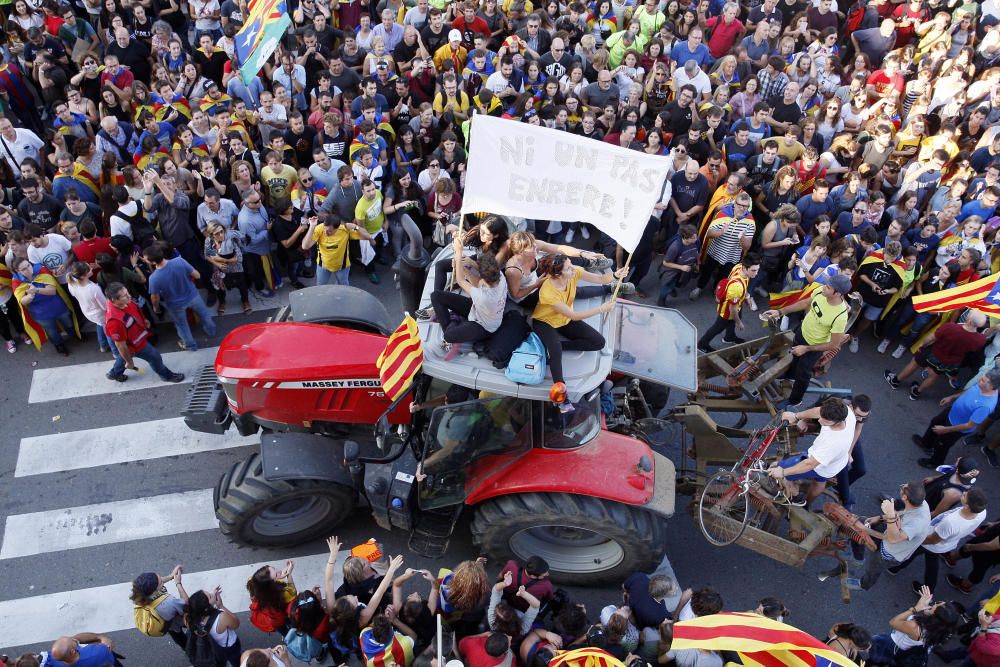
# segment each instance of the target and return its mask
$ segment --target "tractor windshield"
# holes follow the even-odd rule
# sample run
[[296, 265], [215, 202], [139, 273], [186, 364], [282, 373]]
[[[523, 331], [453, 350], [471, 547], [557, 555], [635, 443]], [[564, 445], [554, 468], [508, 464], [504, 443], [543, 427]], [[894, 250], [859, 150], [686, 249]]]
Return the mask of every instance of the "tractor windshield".
[[546, 449], [568, 449], [578, 447], [588, 442], [596, 436], [600, 429], [600, 410], [599, 399], [595, 394], [573, 403], [574, 410], [564, 413], [555, 405], [547, 402], [541, 403], [543, 415], [543, 442]]
[[531, 403], [527, 400], [508, 397], [498, 397], [443, 406], [434, 410], [428, 430], [421, 467], [426, 479], [420, 484], [420, 505], [424, 510], [463, 503], [466, 497], [465, 483], [472, 464], [480, 473], [483, 466], [494, 468], [505, 465], [531, 449], [532, 443]]

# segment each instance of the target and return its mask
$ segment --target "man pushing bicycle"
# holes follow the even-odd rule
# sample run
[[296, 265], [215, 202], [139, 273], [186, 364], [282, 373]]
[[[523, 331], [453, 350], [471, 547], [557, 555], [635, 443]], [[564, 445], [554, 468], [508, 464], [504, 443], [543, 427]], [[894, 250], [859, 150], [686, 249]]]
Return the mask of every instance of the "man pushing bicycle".
[[[820, 426], [819, 433], [807, 451], [781, 460], [768, 469], [768, 475], [783, 485], [776, 499], [790, 505], [805, 506], [825, 489], [827, 482], [848, 465], [855, 428], [855, 415], [841, 398], [829, 397], [819, 406], [799, 412], [782, 412], [782, 420], [794, 425], [811, 420], [817, 420]], [[807, 495], [799, 489], [798, 482], [804, 480], [813, 481]]]

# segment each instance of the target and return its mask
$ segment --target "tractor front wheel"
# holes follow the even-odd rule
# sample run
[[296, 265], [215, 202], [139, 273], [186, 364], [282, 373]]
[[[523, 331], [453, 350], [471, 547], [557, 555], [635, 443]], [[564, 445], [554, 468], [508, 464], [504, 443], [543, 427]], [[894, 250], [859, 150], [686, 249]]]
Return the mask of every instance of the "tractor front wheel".
[[350, 514], [355, 504], [356, 492], [349, 487], [321, 480], [267, 480], [264, 476], [260, 454], [255, 452], [245, 460], [236, 464], [220, 479], [214, 494], [214, 504], [221, 531], [234, 542], [252, 546], [287, 546], [325, 537]]
[[527, 493], [503, 496], [487, 500], [477, 506], [471, 530], [475, 542], [490, 556], [499, 560], [514, 557], [523, 561], [533, 555], [543, 557], [549, 565], [553, 581], [583, 585], [600, 585], [620, 582], [633, 572], [655, 570], [665, 554], [666, 536], [665, 520], [640, 508], [604, 499], [561, 493]]

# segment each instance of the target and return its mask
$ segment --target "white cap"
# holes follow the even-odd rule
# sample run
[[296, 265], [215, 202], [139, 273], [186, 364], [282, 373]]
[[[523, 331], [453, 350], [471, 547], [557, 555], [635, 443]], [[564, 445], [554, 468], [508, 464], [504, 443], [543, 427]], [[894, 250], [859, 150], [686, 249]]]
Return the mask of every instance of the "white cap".
[[452, 29], [449, 33], [448, 38], [449, 42], [456, 41], [462, 42], [462, 33], [456, 29]]

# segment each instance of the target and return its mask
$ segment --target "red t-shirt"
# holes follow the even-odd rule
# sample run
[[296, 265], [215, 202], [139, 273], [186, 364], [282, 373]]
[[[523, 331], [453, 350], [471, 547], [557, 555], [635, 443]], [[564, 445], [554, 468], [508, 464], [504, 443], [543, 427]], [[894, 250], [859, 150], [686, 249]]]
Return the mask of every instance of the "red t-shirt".
[[711, 54], [714, 58], [719, 59], [728, 53], [734, 44], [737, 38], [744, 29], [743, 25], [737, 18], [727, 24], [722, 20], [721, 16], [716, 16], [709, 19], [706, 23], [705, 27], [712, 32], [708, 41], [708, 46]]
[[486, 653], [485, 646], [489, 634], [484, 635], [470, 636], [461, 640], [459, 644], [459, 651], [467, 667], [495, 667], [507, 661], [507, 656], [494, 657]]
[[116, 75], [112, 76], [105, 69], [100, 76], [100, 82], [102, 86], [111, 83], [118, 88], [123, 90], [131, 87], [134, 82], [134, 74], [128, 69], [122, 66]]
[[872, 72], [865, 84], [874, 86], [879, 97], [884, 97], [888, 95], [890, 90], [895, 89], [901, 96], [904, 92], [905, 83], [902, 76], [898, 73], [889, 78], [882, 69]]
[[955, 323], [947, 323], [940, 326], [934, 333], [935, 341], [931, 350], [935, 357], [944, 364], [951, 365], [960, 364], [968, 353], [981, 349], [986, 345], [986, 339], [983, 334], [973, 331], [967, 331], [962, 325]]
[[483, 35], [488, 41], [492, 35], [488, 24], [482, 17], [478, 16], [470, 23], [466, 23], [464, 16], [460, 16], [452, 22], [451, 27], [458, 30], [462, 33], [462, 45], [470, 51], [474, 45], [474, 37], [477, 33]]
[[[82, 240], [73, 247], [74, 254], [78, 260], [92, 265], [96, 263], [96, 256], [101, 253], [105, 253], [114, 256], [114, 252], [108, 238], [102, 237], [93, 237], [95, 238]], [[100, 269], [98, 268], [94, 268], [94, 277], [98, 276]]]

